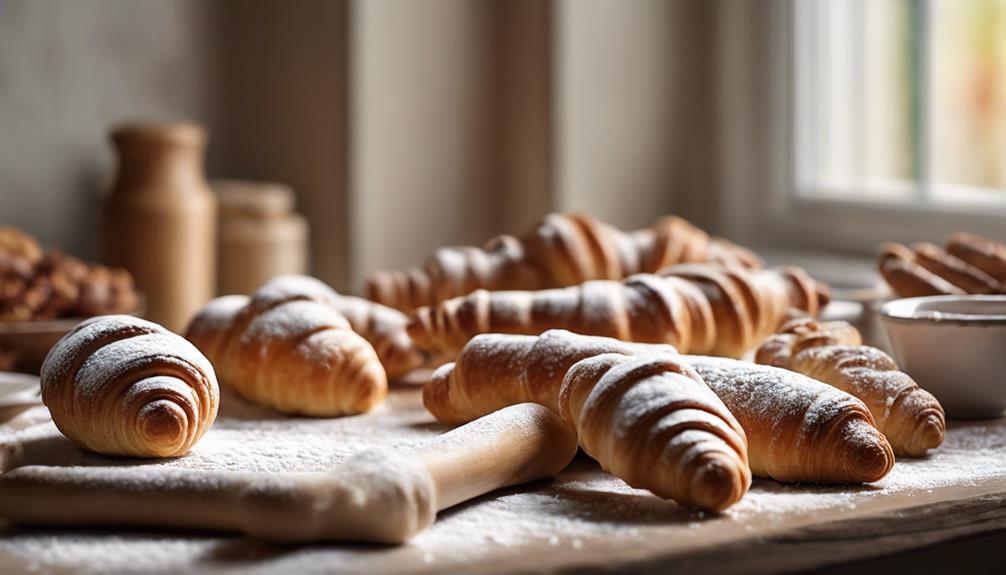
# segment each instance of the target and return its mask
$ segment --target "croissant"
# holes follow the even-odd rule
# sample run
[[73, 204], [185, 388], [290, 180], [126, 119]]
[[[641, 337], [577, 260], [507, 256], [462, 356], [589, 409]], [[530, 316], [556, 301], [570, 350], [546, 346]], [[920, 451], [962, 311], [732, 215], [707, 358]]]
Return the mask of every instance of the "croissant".
[[948, 253], [967, 263], [991, 277], [1002, 285], [1006, 286], [1006, 245], [998, 242], [969, 233], [960, 232], [951, 236], [945, 244], [945, 248]]
[[130, 316], [113, 315], [87, 319], [65, 335], [48, 353], [41, 370], [42, 398], [59, 430], [77, 445], [105, 455], [148, 457], [170, 457], [185, 454], [206, 432], [216, 417], [219, 400], [219, 389], [214, 371], [208, 360], [187, 341], [156, 324]]
[[939, 276], [926, 269], [915, 261], [915, 254], [908, 248], [900, 244], [890, 243], [882, 246], [878, 266], [878, 270], [895, 293], [902, 297], [913, 297], [933, 295], [960, 295], [966, 292]]
[[1006, 294], [1006, 246], [972, 234], [958, 233], [948, 239], [945, 250], [931, 243], [914, 244], [911, 249], [899, 244], [891, 243], [882, 246], [878, 269], [892, 289], [901, 297], [911, 297], [933, 295], [986, 294]]
[[652, 354], [635, 358], [619, 354], [602, 354], [576, 362], [565, 375], [560, 391], [558, 410], [564, 420], [576, 430], [581, 448], [604, 468], [634, 487], [646, 489], [663, 498], [673, 500], [684, 506], [719, 512], [739, 501], [749, 487], [751, 480], [744, 432], [729, 411], [694, 371], [668, 355]]
[[701, 264], [687, 264], [664, 269], [659, 275], [638, 274], [619, 282], [604, 280], [589, 281], [577, 286], [539, 291], [478, 291], [412, 312], [408, 333], [417, 346], [440, 357], [454, 357], [472, 337], [480, 333], [536, 334], [557, 327], [578, 333], [648, 343], [668, 343], [682, 352], [739, 357], [775, 332], [793, 308], [816, 316], [826, 299], [823, 289], [801, 269], [793, 267], [754, 271]]
[[382, 272], [371, 276], [366, 286], [368, 299], [405, 311], [427, 306], [480, 289], [491, 290], [533, 290], [569, 286], [596, 279], [619, 280], [636, 273], [652, 272], [680, 262], [716, 262], [751, 268], [761, 267], [760, 260], [750, 251], [720, 238], [711, 238], [704, 232], [681, 218], [670, 216], [662, 218], [652, 228], [624, 233], [585, 214], [548, 214], [535, 229], [520, 238], [503, 234], [491, 240], [482, 248], [468, 247], [448, 247], [436, 251], [422, 268], [401, 272]]
[[367, 411], [385, 398], [387, 391], [387, 377], [374, 348], [361, 336], [354, 332], [345, 318], [328, 305], [273, 288], [256, 291], [252, 297], [234, 295], [213, 299], [190, 323], [185, 336], [207, 356], [216, 368], [222, 383], [250, 400], [285, 413], [325, 416], [355, 414]]
[[862, 345], [859, 332], [847, 322], [821, 322], [808, 318], [792, 320], [758, 349], [755, 362], [790, 369], [834, 386], [857, 397], [865, 403], [876, 421], [878, 429], [887, 437], [897, 455], [921, 456], [942, 443], [945, 429], [945, 413], [937, 399], [921, 388], [906, 374], [898, 370], [894, 361], [879, 349]]
[[579, 336], [553, 329], [540, 337], [492, 334], [476, 336], [455, 363], [439, 367], [423, 391], [424, 404], [440, 422], [457, 425], [512, 404], [533, 400], [557, 412], [578, 432], [581, 447], [604, 467], [633, 486], [649, 489], [659, 496], [704, 509], [720, 510], [738, 501], [749, 485], [744, 434], [732, 415], [691, 370], [677, 363], [672, 346], [644, 346], [607, 338]]
[[275, 277], [257, 290], [258, 298], [263, 301], [277, 301], [293, 299], [307, 299], [329, 305], [348, 320], [352, 329], [371, 343], [382, 363], [389, 379], [394, 379], [422, 365], [425, 359], [406, 332], [407, 316], [398, 310], [357, 297], [339, 294], [318, 279], [302, 275], [284, 275]]
[[594, 356], [613, 353], [633, 356], [650, 354], [677, 355], [677, 350], [669, 345], [650, 345], [627, 342], [605, 337], [583, 336], [559, 329], [546, 331], [541, 336], [482, 334], [472, 338], [454, 362], [439, 366], [423, 389], [423, 402], [428, 411], [441, 423], [457, 426], [516, 403], [534, 402], [558, 412], [559, 397], [563, 379], [574, 363]]
[[[861, 401], [840, 390], [791, 371], [723, 358], [681, 355], [675, 359], [693, 369], [734, 415], [747, 436], [750, 466], [753, 474], [783, 481], [805, 481], [825, 483], [873, 482], [888, 474], [893, 464], [893, 451], [884, 436], [875, 428], [873, 417]], [[673, 347], [667, 345], [628, 343], [602, 337], [577, 335], [561, 330], [550, 330], [539, 336], [489, 334], [473, 337], [454, 363], [440, 367], [423, 390], [424, 405], [441, 422], [455, 424], [471, 420], [511, 404], [532, 401], [556, 410], [563, 379], [575, 362], [607, 352], [646, 357], [674, 353]]]
[[694, 369], [737, 418], [747, 435], [752, 474], [785, 482], [852, 483], [877, 481], [889, 473], [894, 464], [894, 453], [888, 441], [877, 429], [872, 415], [862, 402], [845, 392], [798, 373], [783, 369], [725, 358], [702, 356], [682, 356], [682, 361]]

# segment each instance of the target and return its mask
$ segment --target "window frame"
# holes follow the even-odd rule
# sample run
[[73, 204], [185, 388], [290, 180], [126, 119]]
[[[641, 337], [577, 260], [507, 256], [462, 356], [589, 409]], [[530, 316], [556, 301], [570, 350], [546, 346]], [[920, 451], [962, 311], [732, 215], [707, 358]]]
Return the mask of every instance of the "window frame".
[[[760, 186], [754, 186], [755, 202], [752, 209], [757, 223], [749, 233], [753, 240], [760, 243], [792, 245], [859, 253], [874, 253], [884, 241], [912, 242], [925, 240], [940, 243], [954, 231], [966, 230], [1006, 242], [1006, 192], [1002, 199], [985, 196], [968, 203], [948, 200], [924, 184], [919, 192], [886, 194], [883, 198], [857, 193], [851, 198], [841, 196], [845, 190], [835, 189], [833, 194], [807, 193], [801, 186], [798, 164], [797, 133], [800, 110], [798, 106], [796, 20], [795, 0], [779, 0], [760, 33], [767, 35], [762, 63], [765, 69], [768, 109], [755, 109], [754, 113], [765, 113], [771, 120], [767, 128], [769, 145], [753, 154], [766, 164], [766, 177]], [[742, 191], [728, 191], [727, 204]], [[954, 187], [956, 193], [969, 193], [966, 187]], [[749, 165], [747, 174], [758, 179]], [[928, 157], [921, 156], [922, 165], [928, 164]]]

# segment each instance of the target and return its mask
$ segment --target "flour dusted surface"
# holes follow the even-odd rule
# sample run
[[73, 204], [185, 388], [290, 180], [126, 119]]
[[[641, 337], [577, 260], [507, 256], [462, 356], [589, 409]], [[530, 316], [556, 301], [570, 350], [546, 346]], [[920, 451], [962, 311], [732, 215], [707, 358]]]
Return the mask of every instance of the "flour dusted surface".
[[[891, 474], [875, 485], [852, 487], [787, 486], [759, 479], [741, 502], [720, 517], [685, 511], [644, 491], [632, 489], [581, 456], [555, 481], [508, 489], [443, 512], [431, 528], [401, 547], [318, 545], [300, 547], [274, 546], [243, 537], [204, 533], [195, 534], [150, 530], [10, 530], [0, 536], [0, 572], [17, 567], [18, 571], [103, 573], [112, 572], [161, 573], [220, 571], [237, 573], [274, 572], [318, 573], [339, 572], [470, 572], [473, 565], [504, 572], [519, 568], [545, 569], [572, 564], [597, 564], [727, 542], [818, 521], [823, 514], [839, 519], [875, 510], [926, 504], [950, 488], [957, 497], [1006, 491], [1006, 423], [951, 423], [945, 444], [926, 460], [899, 460]], [[386, 403], [369, 415], [337, 419], [284, 418], [226, 395], [223, 399], [220, 418], [189, 456], [147, 466], [153, 474], [158, 467], [254, 471], [323, 470], [357, 452], [377, 448], [414, 449], [443, 431], [422, 408], [417, 388], [397, 388]], [[63, 464], [105, 467], [122, 461], [90, 455], [60, 440], [50, 423], [21, 432], [28, 456]]]

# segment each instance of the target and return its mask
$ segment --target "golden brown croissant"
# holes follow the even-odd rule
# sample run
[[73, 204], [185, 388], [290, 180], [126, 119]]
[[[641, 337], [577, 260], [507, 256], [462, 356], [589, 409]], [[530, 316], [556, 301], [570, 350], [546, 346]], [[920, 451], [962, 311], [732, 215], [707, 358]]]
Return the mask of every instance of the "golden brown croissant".
[[[874, 419], [861, 401], [842, 391], [792, 371], [722, 358], [681, 355], [676, 359], [694, 369], [734, 415], [747, 434], [749, 459], [753, 474], [783, 481], [806, 481], [826, 483], [876, 481], [888, 473], [894, 462], [890, 444], [874, 426]], [[510, 404], [533, 401], [554, 409], [565, 376], [574, 363], [604, 352], [646, 356], [673, 353], [671, 345], [628, 343], [602, 337], [578, 335], [553, 329], [537, 337], [494, 334], [478, 335], [467, 344], [455, 363], [440, 367], [423, 391], [424, 405], [439, 420], [448, 424], [466, 422]]]
[[986, 294], [1006, 294], [1006, 246], [971, 234], [957, 233], [947, 241], [945, 250], [931, 243], [917, 243], [910, 249], [899, 244], [891, 243], [882, 246], [878, 267], [880, 272], [892, 289], [901, 297], [911, 297], [933, 295]]
[[594, 279], [619, 280], [636, 273], [651, 272], [682, 262], [716, 262], [752, 268], [760, 267], [760, 261], [752, 252], [721, 239], [713, 238], [681, 218], [670, 216], [663, 218], [650, 228], [627, 233], [582, 214], [549, 214], [533, 231], [519, 238], [505, 235], [490, 240], [483, 248], [467, 247], [448, 247], [436, 251], [423, 268], [400, 272], [384, 272], [373, 275], [367, 283], [367, 298], [404, 311], [430, 305], [480, 289], [495, 290], [531, 290], [570, 286]]
[[328, 305], [290, 293], [269, 289], [257, 291], [253, 296], [225, 296], [211, 301], [190, 323], [186, 337], [207, 356], [216, 368], [220, 381], [248, 399], [284, 412], [320, 416], [336, 416], [365, 412], [384, 399], [387, 392], [387, 377], [374, 348], [361, 336], [354, 332], [345, 318]]
[[877, 481], [889, 473], [894, 463], [894, 454], [888, 441], [876, 428], [872, 415], [862, 402], [847, 393], [796, 372], [732, 359], [706, 356], [682, 356], [682, 361], [695, 369], [706, 383], [723, 401], [744, 428], [749, 442], [749, 456], [753, 475], [789, 482], [852, 483]]
[[423, 389], [423, 402], [428, 411], [440, 422], [451, 425], [460, 425], [507, 406], [519, 403], [534, 402], [558, 412], [559, 395], [563, 378], [572, 365], [583, 359], [607, 353], [616, 353], [633, 356], [656, 353], [675, 356], [677, 352], [672, 346], [637, 344], [604, 337], [583, 336], [562, 330], [548, 330], [540, 336], [484, 334], [472, 338], [455, 361], [439, 367]]
[[394, 379], [424, 364], [424, 356], [413, 343], [406, 331], [408, 317], [398, 310], [357, 297], [339, 294], [318, 279], [302, 275], [284, 275], [275, 277], [257, 290], [257, 297], [261, 300], [274, 301], [296, 299], [307, 299], [329, 305], [348, 320], [352, 329], [373, 345], [390, 379]]
[[834, 386], [859, 398], [870, 410], [880, 431], [885, 434], [897, 454], [921, 456], [942, 443], [945, 429], [945, 415], [942, 407], [935, 397], [919, 387], [908, 375], [900, 371], [894, 361], [879, 349], [862, 345], [859, 332], [847, 322], [821, 322], [808, 318], [789, 321], [780, 331], [761, 346], [756, 355], [756, 362], [793, 370]]
[[619, 282], [604, 280], [589, 281], [577, 286], [539, 291], [478, 291], [413, 312], [408, 331], [416, 345], [441, 357], [454, 357], [471, 337], [480, 333], [535, 334], [554, 328], [636, 342], [672, 344], [681, 352], [739, 357], [773, 333], [793, 308], [816, 316], [822, 304], [821, 288], [799, 268], [792, 267], [754, 271], [703, 264], [686, 264], [664, 269], [659, 275], [638, 274]]
[[[541, 336], [481, 335], [472, 340], [456, 363], [440, 367], [424, 390], [424, 404], [440, 422], [462, 424], [511, 404], [534, 401], [558, 412], [577, 430], [582, 448], [606, 468], [632, 485], [646, 488], [661, 496], [704, 509], [724, 509], [745, 493], [750, 479], [746, 463], [746, 446], [742, 429], [718, 400], [689, 369], [679, 366], [671, 346], [643, 346], [607, 338], [579, 336], [554, 329]], [[699, 477], [696, 470], [708, 462], [710, 469]]]
[[210, 362], [189, 342], [156, 324], [130, 316], [111, 315], [94, 318], [81, 323], [60, 340], [49, 352], [42, 367], [41, 380], [42, 398], [59, 430], [78, 445], [103, 454], [146, 457], [169, 457], [185, 454], [204, 435], [216, 417], [219, 399], [218, 383]]
[[908, 248], [902, 245], [894, 243], [888, 243], [881, 246], [881, 253], [878, 264], [878, 270], [895, 293], [902, 297], [912, 297], [932, 295], [959, 295], [965, 292], [944, 279], [924, 268], [915, 261], [915, 254]]
[[561, 387], [558, 409], [564, 420], [577, 431], [580, 446], [604, 468], [634, 487], [647, 489], [660, 497], [674, 500], [681, 505], [719, 512], [739, 501], [750, 485], [751, 477], [747, 459], [747, 446], [743, 430], [725, 406], [691, 369], [683, 365], [672, 355], [652, 354], [636, 357], [619, 354], [601, 354], [577, 362], [567, 372]]
[[1001, 285], [1006, 286], [1006, 245], [974, 234], [960, 232], [951, 236], [945, 244], [945, 248], [948, 253], [962, 260], [996, 280]]

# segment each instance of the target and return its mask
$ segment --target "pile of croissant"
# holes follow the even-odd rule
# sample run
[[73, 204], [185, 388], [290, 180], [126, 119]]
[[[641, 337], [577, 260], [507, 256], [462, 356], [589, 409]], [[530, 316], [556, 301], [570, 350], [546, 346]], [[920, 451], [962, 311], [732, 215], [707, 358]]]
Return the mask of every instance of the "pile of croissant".
[[977, 235], [961, 232], [953, 235], [947, 240], [943, 248], [931, 243], [919, 243], [909, 247], [894, 243], [883, 245], [878, 264], [879, 271], [894, 291], [901, 297], [912, 297], [937, 295], [988, 294], [1006, 294], [1006, 245]]
[[422, 367], [436, 367], [422, 388], [425, 407], [443, 424], [459, 425], [515, 403], [535, 402], [554, 410], [576, 432], [583, 451], [629, 484], [690, 507], [719, 511], [737, 502], [749, 488], [752, 475], [793, 482], [847, 483], [878, 481], [892, 469], [895, 455], [921, 456], [942, 443], [945, 426], [943, 407], [879, 350], [864, 345], [850, 324], [814, 320], [828, 300], [828, 288], [795, 267], [766, 269], [751, 251], [708, 234], [679, 218], [668, 217], [643, 230], [623, 232], [584, 215], [551, 214], [525, 236], [498, 236], [482, 247], [442, 248], [420, 269], [375, 275], [368, 284], [368, 299], [340, 295], [318, 280], [303, 276], [279, 276], [249, 295], [230, 295], [211, 301], [191, 322], [183, 339], [144, 321], [115, 315], [82, 324], [53, 349], [43, 369], [43, 395], [56, 423], [67, 436], [92, 450], [119, 455], [162, 456], [187, 452], [214, 420], [218, 401], [217, 381], [249, 400], [292, 415], [333, 416], [364, 413], [384, 400], [389, 383]]

